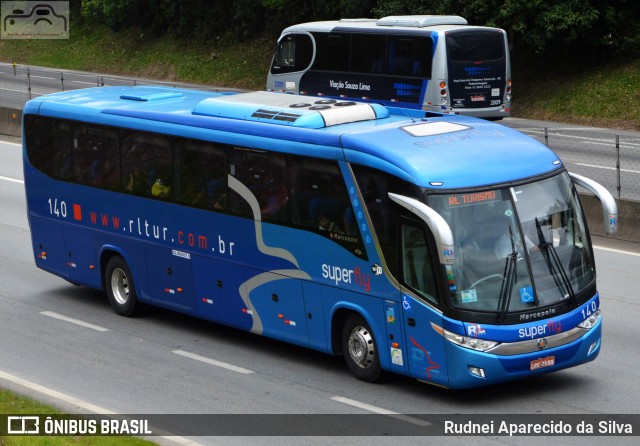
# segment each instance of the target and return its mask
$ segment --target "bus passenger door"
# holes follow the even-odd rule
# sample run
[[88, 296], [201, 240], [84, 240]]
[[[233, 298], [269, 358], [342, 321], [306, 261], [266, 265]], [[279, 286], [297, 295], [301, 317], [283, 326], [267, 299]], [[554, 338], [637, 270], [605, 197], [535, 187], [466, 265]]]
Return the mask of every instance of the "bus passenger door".
[[145, 249], [147, 264], [147, 273], [149, 280], [150, 297], [152, 302], [161, 306], [183, 312], [192, 313], [194, 309], [194, 290], [191, 253], [189, 253], [169, 248], [146, 244]]
[[402, 293], [402, 300], [407, 342], [409, 370], [412, 377], [432, 383], [444, 386], [448, 386], [447, 368], [444, 338], [436, 332], [431, 323], [442, 326], [442, 315], [427, 305], [420, 299], [414, 297], [407, 293]]
[[435, 273], [437, 266], [434, 256], [435, 250], [431, 249], [433, 243], [430, 242], [425, 225], [408, 220], [400, 223], [401, 265], [401, 272], [403, 285], [402, 294], [402, 306], [405, 328], [409, 367], [411, 376], [425, 381], [444, 386], [448, 385], [444, 338], [434, 330], [432, 324], [442, 327], [442, 313], [436, 308], [439, 303], [438, 290]]

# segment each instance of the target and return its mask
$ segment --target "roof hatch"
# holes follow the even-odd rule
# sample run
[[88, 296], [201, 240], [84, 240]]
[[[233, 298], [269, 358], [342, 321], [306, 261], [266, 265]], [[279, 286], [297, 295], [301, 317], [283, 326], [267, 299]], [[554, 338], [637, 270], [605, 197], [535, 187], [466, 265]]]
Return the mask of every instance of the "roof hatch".
[[472, 127], [470, 127], [465, 125], [443, 121], [437, 121], [435, 122], [427, 122], [401, 127], [404, 131], [415, 137], [433, 136], [468, 130]]
[[453, 15], [408, 15], [404, 16], [390, 16], [379, 19], [376, 23], [379, 26], [396, 26], [417, 27], [419, 28], [440, 25], [466, 25], [468, 24], [467, 20], [462, 17]]
[[[137, 101], [146, 102], [150, 102], [159, 100], [172, 99], [179, 98], [185, 96], [181, 93], [177, 92], [148, 92], [151, 90], [142, 90], [143, 91], [134, 91], [130, 94], [124, 94], [120, 96], [121, 99]], [[145, 91], [149, 94], [144, 94]]]
[[248, 93], [210, 98], [202, 101], [195, 106], [192, 114], [199, 115], [268, 122], [275, 124], [306, 128], [322, 128], [342, 124], [384, 118], [389, 117], [389, 112], [385, 107], [378, 104], [371, 104], [314, 97], [267, 92], [252, 92]]

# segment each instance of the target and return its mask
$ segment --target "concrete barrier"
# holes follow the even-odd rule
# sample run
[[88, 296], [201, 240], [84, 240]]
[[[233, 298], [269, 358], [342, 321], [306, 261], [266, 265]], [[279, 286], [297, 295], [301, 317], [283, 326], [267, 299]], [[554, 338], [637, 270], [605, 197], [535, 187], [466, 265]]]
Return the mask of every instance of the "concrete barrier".
[[625, 199], [616, 199], [618, 210], [618, 232], [612, 235], [608, 235], [604, 233], [602, 207], [598, 199], [593, 194], [581, 193], [580, 198], [587, 220], [591, 235], [610, 237], [615, 239], [633, 242], [640, 243], [640, 201]]
[[8, 108], [0, 107], [0, 134], [3, 134], [13, 136], [21, 136], [21, 129], [22, 111]]

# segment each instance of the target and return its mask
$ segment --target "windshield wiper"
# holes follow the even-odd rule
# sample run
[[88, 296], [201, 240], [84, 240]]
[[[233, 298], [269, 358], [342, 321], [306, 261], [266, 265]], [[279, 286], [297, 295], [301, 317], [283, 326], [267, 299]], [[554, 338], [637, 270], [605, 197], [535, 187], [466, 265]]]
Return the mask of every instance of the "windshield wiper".
[[577, 302], [576, 297], [570, 281], [567, 275], [560, 259], [552, 243], [546, 241], [541, 226], [537, 217], [536, 216], [535, 221], [539, 242], [538, 247], [543, 255], [548, 268], [555, 282], [563, 297], [564, 298], [569, 297], [572, 306], [577, 307]]
[[509, 232], [512, 251], [506, 258], [502, 284], [501, 287], [499, 297], [499, 306], [498, 321], [501, 322], [506, 319], [511, 300], [514, 285], [517, 280], [517, 269], [516, 265], [517, 261], [517, 252], [515, 246], [514, 238], [511, 226], [509, 224]]

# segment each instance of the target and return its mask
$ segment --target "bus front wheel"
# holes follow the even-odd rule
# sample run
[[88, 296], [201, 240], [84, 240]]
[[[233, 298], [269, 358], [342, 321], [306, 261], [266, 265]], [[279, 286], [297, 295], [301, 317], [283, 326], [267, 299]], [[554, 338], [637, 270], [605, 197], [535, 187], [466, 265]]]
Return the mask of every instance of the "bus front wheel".
[[342, 348], [346, 363], [350, 370], [358, 379], [369, 382], [375, 382], [381, 377], [382, 371], [379, 360], [375, 339], [369, 326], [365, 320], [358, 314], [352, 314], [346, 320], [343, 326], [342, 335]]
[[117, 314], [124, 316], [132, 316], [135, 312], [137, 304], [136, 294], [132, 275], [128, 266], [124, 260], [118, 256], [114, 256], [109, 259], [105, 271], [105, 287], [111, 306]]

